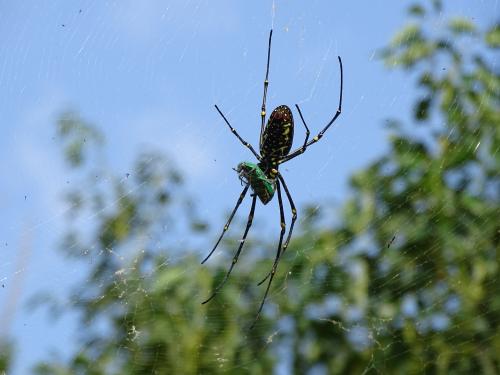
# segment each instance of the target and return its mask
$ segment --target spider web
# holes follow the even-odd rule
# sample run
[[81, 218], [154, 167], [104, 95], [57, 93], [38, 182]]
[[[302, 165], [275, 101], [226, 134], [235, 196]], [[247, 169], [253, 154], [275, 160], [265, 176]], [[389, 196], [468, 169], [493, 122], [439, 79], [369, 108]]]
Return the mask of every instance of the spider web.
[[[279, 1], [261, 5], [200, 0], [184, 2], [82, 1], [76, 5], [58, 0], [42, 6], [34, 1], [0, 6], [0, 88], [0, 102], [4, 103], [1, 171], [5, 188], [0, 243], [4, 250], [0, 266], [0, 338], [10, 337], [15, 345], [14, 364], [9, 374], [25, 374], [38, 362], [55, 358], [64, 362], [85, 347], [78, 334], [82, 326], [77, 308], [87, 297], [74, 298], [75, 285], [90, 281], [89, 269], [107, 256], [119, 266], [113, 277], [124, 306], [133, 302], [137, 321], [144, 310], [152, 311], [155, 307], [138, 305], [127, 285], [133, 283], [134, 260], [146, 247], [155, 253], [171, 247], [162, 264], [152, 266], [143, 274], [147, 276], [194, 256], [200, 260], [209, 252], [242, 188], [232, 169], [242, 160], [252, 160], [252, 155], [233, 137], [212, 107], [217, 103], [241, 136], [257, 147], [268, 31], [274, 28], [267, 107], [269, 112], [282, 103], [293, 108], [296, 120], [294, 148], [301, 144], [305, 134], [292, 105], [299, 103], [313, 136], [321, 130], [336, 110], [339, 91], [339, 71], [336, 55], [344, 57], [344, 93], [343, 114], [320, 142], [281, 169], [300, 213], [294, 238], [307, 234], [305, 226], [321, 209], [324, 213], [317, 225], [329, 228], [339, 220], [335, 211], [348, 196], [347, 178], [387, 149], [386, 133], [380, 125], [389, 117], [408, 121], [414, 94], [413, 83], [398, 74], [389, 74], [374, 57], [377, 52], [405, 22], [403, 5], [382, 11], [374, 4], [364, 4], [361, 13], [358, 4], [312, 2], [307, 8]], [[101, 250], [95, 234], [98, 219], [109, 214], [130, 197], [140, 194], [146, 182], [133, 183], [135, 157], [145, 150], [158, 150], [182, 172], [185, 180], [151, 238], [136, 237], [126, 248]], [[65, 200], [65, 194], [88, 182], [92, 168], [83, 173], [72, 171], [63, 162], [54, 126], [60, 115], [70, 108], [101, 130], [107, 144], [87, 161], [98, 166], [92, 187], [108, 198], [94, 209], [85, 209], [76, 221], [67, 225], [79, 204]], [[343, 302], [341, 296], [332, 295], [323, 305], [311, 305], [306, 312], [313, 317], [330, 321], [358, 351], [372, 344], [386, 351], [376, 338], [386, 326], [381, 318], [367, 319], [368, 324], [358, 324], [361, 312], [353, 306], [344, 322], [323, 318], [325, 310], [336, 310]], [[258, 204], [249, 239], [250, 247], [272, 264], [275, 249], [267, 250], [264, 244], [277, 243], [280, 228], [277, 201], [265, 206]], [[288, 373], [293, 363], [287, 343], [275, 347], [274, 341], [295, 329], [286, 318], [268, 336], [263, 352], [270, 349], [278, 358], [277, 373]], [[77, 228], [84, 241], [79, 263], [67, 258], [59, 249], [69, 227]], [[194, 263], [183, 272], [188, 275], [230, 264], [232, 247], [228, 245], [220, 247], [205, 267]], [[231, 226], [228, 238], [237, 242], [245, 226], [250, 200], [247, 196]], [[280, 270], [269, 295], [269, 300], [286, 293], [293, 268]], [[498, 10], [497, 2], [485, 2], [478, 11], [462, 1], [452, 10], [485, 18], [485, 11]], [[223, 349], [215, 345], [208, 350], [222, 370], [231, 371]], [[447, 300], [437, 284], [428, 306], [447, 304], [456, 309], [458, 302]], [[141, 340], [143, 333], [132, 317], [127, 329], [129, 345]], [[446, 315], [432, 316], [421, 330], [447, 326]], [[83, 328], [105, 332], [113, 328], [103, 320], [85, 322]], [[340, 256], [334, 261], [352, 268], [347, 271], [361, 279], [364, 271]], [[222, 310], [206, 316], [210, 325], [224, 318], [224, 304], [211, 301]], [[419, 308], [410, 294], [402, 303], [408, 316]], [[233, 273], [249, 270], [245, 263], [255, 255], [244, 253]], [[209, 222], [209, 231], [192, 232], [192, 221]], [[314, 244], [309, 244], [287, 250], [291, 253], [305, 254]], [[375, 357], [365, 371], [385, 371]], [[257, 357], [241, 362], [241, 368], [251, 368]], [[151, 167], [159, 160], [151, 155], [142, 161]], [[264, 312], [271, 315], [279, 309], [269, 302]], [[109, 193], [116, 182], [125, 189], [117, 194]], [[413, 259], [418, 267], [428, 262], [423, 255]], [[228, 283], [242, 290], [247, 286], [232, 279]], [[248, 342], [257, 342], [257, 333], [247, 333]], [[290, 223], [289, 206], [284, 198], [285, 216]], [[398, 242], [397, 230], [386, 246]], [[77, 240], [65, 247], [80, 250]], [[200, 293], [191, 297], [201, 302], [206, 296]], [[256, 295], [253, 311], [257, 311], [260, 295]], [[299, 271], [305, 276], [313, 272], [312, 268]], [[320, 365], [313, 373], [327, 373]], [[431, 247], [422, 253], [430, 255], [436, 250]], [[425, 273], [418, 284], [426, 284]], [[303, 277], [305, 290], [310, 279]], [[58, 321], [47, 318], [60, 314]], [[126, 351], [126, 343], [117, 348]]]

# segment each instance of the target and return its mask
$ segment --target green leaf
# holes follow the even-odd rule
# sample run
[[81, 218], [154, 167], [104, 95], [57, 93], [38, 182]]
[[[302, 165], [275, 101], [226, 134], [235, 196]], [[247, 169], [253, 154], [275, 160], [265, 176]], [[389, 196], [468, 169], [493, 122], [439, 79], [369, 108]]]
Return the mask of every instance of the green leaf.
[[400, 31], [396, 35], [391, 42], [391, 45], [395, 47], [408, 46], [414, 43], [414, 42], [422, 40], [421, 30], [419, 25], [415, 24], [410, 24]]
[[455, 34], [470, 34], [475, 33], [476, 30], [474, 24], [465, 18], [461, 17], [457, 17], [455, 18], [454, 18], [449, 21], [448, 28]]
[[165, 271], [158, 273], [157, 277], [154, 284], [153, 291], [162, 291], [171, 288], [183, 278], [186, 272], [177, 267], [169, 267], [167, 272]]
[[485, 37], [485, 41], [490, 47], [495, 48], [500, 48], [500, 24], [497, 24], [491, 28], [486, 34]]
[[414, 116], [417, 121], [424, 121], [428, 119], [429, 115], [429, 111], [432, 101], [430, 97], [429, 97], [421, 99], [417, 102], [414, 108]]
[[421, 5], [415, 4], [409, 8], [409, 14], [419, 17], [421, 17], [425, 15], [425, 10]]
[[103, 142], [103, 136], [93, 125], [87, 122], [79, 116], [76, 112], [68, 110], [62, 113], [59, 117], [57, 125], [57, 130], [60, 140], [65, 144], [65, 148], [64, 148], [66, 159], [72, 167], [80, 167], [85, 160], [86, 152], [90, 145], [95, 145], [100, 146]]

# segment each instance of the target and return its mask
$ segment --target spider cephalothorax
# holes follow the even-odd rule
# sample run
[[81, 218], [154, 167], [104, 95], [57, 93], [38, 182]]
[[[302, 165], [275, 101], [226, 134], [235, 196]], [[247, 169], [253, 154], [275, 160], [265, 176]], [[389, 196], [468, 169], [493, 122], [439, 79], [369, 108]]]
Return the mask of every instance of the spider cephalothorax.
[[[267, 122], [265, 122], [268, 81], [272, 34], [272, 29], [269, 36], [266, 72], [261, 112], [261, 124], [259, 146], [260, 155], [256, 152], [252, 145], [244, 140], [231, 125], [216, 104], [215, 107], [233, 133], [254, 155], [257, 159], [258, 163], [243, 162], [237, 165], [236, 171], [244, 187], [232, 212], [212, 250], [202, 262], [203, 263], [212, 255], [228, 228], [236, 212], [250, 188], [253, 190], [252, 203], [245, 230], [230, 267], [221, 283], [216, 288], [210, 297], [202, 303], [206, 303], [213, 298], [228, 279], [234, 266], [237, 262], [253, 220], [257, 196], [263, 204], [269, 203], [277, 191], [280, 214], [280, 223], [281, 229], [278, 247], [274, 262], [270, 271], [258, 285], [269, 279], [265, 293], [260, 305], [255, 322], [258, 318], [262, 310], [278, 265], [280, 258], [287, 248], [291, 237], [297, 216], [297, 212], [290, 193], [283, 177], [278, 171], [279, 165], [288, 161], [303, 153], [309, 146], [317, 142], [340, 115], [342, 103], [343, 77], [342, 60], [338, 57], [340, 68], [340, 96], [337, 110], [334, 116], [318, 134], [309, 141], [310, 133], [298, 105], [295, 105], [306, 131], [304, 144], [290, 153], [293, 141], [294, 129], [293, 113], [287, 105], [281, 105], [273, 110]], [[286, 228], [281, 191], [281, 184], [284, 188], [292, 214], [292, 218], [287, 238], [283, 245], [283, 239]]]

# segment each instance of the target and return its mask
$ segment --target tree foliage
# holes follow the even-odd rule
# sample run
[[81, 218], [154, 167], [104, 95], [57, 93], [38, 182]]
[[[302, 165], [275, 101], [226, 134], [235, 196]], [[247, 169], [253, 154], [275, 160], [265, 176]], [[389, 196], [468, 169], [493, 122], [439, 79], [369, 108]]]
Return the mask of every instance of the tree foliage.
[[[183, 196], [181, 175], [166, 158], [151, 152], [139, 156], [131, 172], [119, 176], [108, 172], [99, 156], [86, 155], [90, 144], [103, 148], [103, 141], [96, 129], [68, 112], [60, 118], [60, 135], [69, 163], [83, 179], [78, 189], [67, 194], [72, 210], [72, 226], [62, 244], [66, 254], [89, 263], [89, 274], [74, 293], [74, 308], [81, 313], [83, 347], [67, 362], [51, 358], [37, 367], [38, 374], [74, 374], [205, 373], [230, 372], [269, 373], [277, 366], [288, 365], [296, 374], [315, 370], [333, 374], [373, 372], [390, 373], [491, 374], [500, 373], [500, 284], [498, 279], [500, 259], [500, 77], [489, 57], [499, 46], [499, 25], [483, 30], [464, 18], [451, 18], [441, 30], [428, 26], [441, 10], [437, 1], [432, 10], [417, 4], [409, 9], [412, 20], [381, 53], [388, 67], [409, 70], [416, 79], [417, 91], [413, 112], [414, 127], [392, 120], [389, 152], [351, 177], [351, 198], [342, 206], [336, 225], [326, 228], [312, 218], [303, 224], [302, 234], [294, 240], [280, 265], [280, 275], [263, 316], [253, 331], [249, 331], [262, 290], [255, 286], [255, 275], [265, 275], [270, 266], [269, 259], [257, 259], [240, 268], [214, 301], [203, 307], [199, 303], [224, 276], [226, 262], [213, 269], [199, 265], [199, 259], [190, 256], [194, 249], [175, 241], [185, 228], [197, 229], [204, 237], [206, 225], [198, 218], [188, 197]], [[235, 240], [227, 240], [224, 252], [230, 254]]]
[[[360, 373], [369, 369], [387, 373], [474, 373], [494, 374], [500, 372], [500, 290], [498, 277], [500, 264], [500, 112], [500, 77], [488, 57], [494, 45], [490, 40], [498, 25], [482, 32], [467, 20], [452, 18], [443, 30], [426, 27], [432, 16], [422, 7], [415, 13], [416, 21], [397, 34], [389, 46], [381, 52], [388, 67], [410, 70], [417, 78], [419, 97], [415, 102], [413, 116], [415, 124], [420, 126], [418, 133], [395, 120], [391, 121], [390, 152], [351, 178], [352, 197], [345, 205], [340, 226], [306, 235], [294, 245], [304, 249], [302, 261], [294, 259], [294, 277], [288, 277], [288, 289], [294, 293], [285, 293], [278, 303], [294, 318], [295, 326], [290, 334], [297, 346], [308, 349], [294, 351], [296, 373], [304, 373], [320, 364], [331, 373]], [[314, 314], [306, 314], [314, 306]]]

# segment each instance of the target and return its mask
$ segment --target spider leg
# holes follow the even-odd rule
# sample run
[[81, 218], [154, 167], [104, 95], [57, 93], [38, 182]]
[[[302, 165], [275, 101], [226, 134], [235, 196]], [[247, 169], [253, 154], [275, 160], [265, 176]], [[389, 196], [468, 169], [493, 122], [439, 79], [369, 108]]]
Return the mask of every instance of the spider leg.
[[299, 104], [295, 104], [296, 107], [298, 111], [302, 122], [306, 129], [306, 136], [302, 148], [305, 149], [310, 135], [310, 132], [308, 127], [304, 119], [301, 111], [298, 105]]
[[[343, 86], [343, 71], [342, 62], [340, 56], [338, 56], [338, 59], [340, 67], [340, 95], [338, 107], [336, 112], [334, 116], [327, 124], [324, 129], [319, 132], [313, 139], [307, 142], [301, 147], [290, 153], [278, 162], [279, 165], [290, 160], [301, 154], [311, 145], [319, 141], [330, 126], [334, 123], [341, 113], [342, 100]], [[299, 110], [299, 114], [303, 121], [304, 121], [300, 110], [297, 105], [297, 109]]]
[[222, 232], [217, 241], [215, 245], [208, 255], [207, 255], [201, 263], [202, 264], [204, 264], [210, 257], [216, 249], [221, 240], [228, 229], [231, 222], [236, 212], [243, 200], [250, 186], [251, 185], [246, 185], [239, 197], [235, 207], [234, 208], [229, 218], [224, 227]]
[[216, 104], [215, 106], [216, 110], [217, 110], [224, 120], [229, 127], [231, 131], [240, 141], [243, 145], [250, 149], [250, 150], [260, 162], [261, 158], [256, 152], [250, 143], [246, 142], [237, 132], [230, 124], [229, 122], [224, 115], [220, 110]]
[[267, 57], [266, 74], [264, 82], [264, 87], [262, 103], [261, 112], [261, 128], [259, 146], [261, 149], [262, 145], [262, 139], [265, 123], [266, 108], [266, 104], [268, 84], [269, 84], [268, 80], [270, 61], [271, 44], [272, 36], [272, 32], [273, 30], [271, 28], [270, 32], [269, 37]]
[[[297, 218], [297, 211], [290, 193], [282, 175], [278, 173], [278, 177], [282, 184], [288, 199], [292, 213], [292, 219], [288, 235], [282, 250], [279, 256], [280, 257], [283, 255], [287, 248], [289, 244], [292, 234], [294, 227], [295, 222]], [[260, 285], [266, 281], [271, 274], [271, 270], [265, 277], [262, 281], [260, 281], [258, 285]]]
[[276, 184], [278, 196], [278, 200], [280, 212], [280, 223], [281, 229], [279, 242], [277, 251], [275, 259], [271, 270], [268, 284], [263, 298], [254, 321], [249, 329], [252, 329], [259, 317], [262, 310], [268, 294], [273, 279], [277, 268], [278, 263], [280, 258], [283, 239], [286, 229], [286, 225], [284, 215], [283, 205], [282, 201], [281, 190], [279, 181], [277, 181]]
[[253, 195], [252, 204], [248, 218], [247, 225], [245, 229], [244, 233], [237, 251], [234, 256], [231, 265], [222, 282], [216, 287], [211, 296], [201, 304], [205, 304], [211, 300], [218, 292], [224, 285], [228, 279], [231, 273], [233, 268], [237, 262], [242, 249], [244, 244], [249, 230], [252, 224], [255, 208], [257, 195]]

